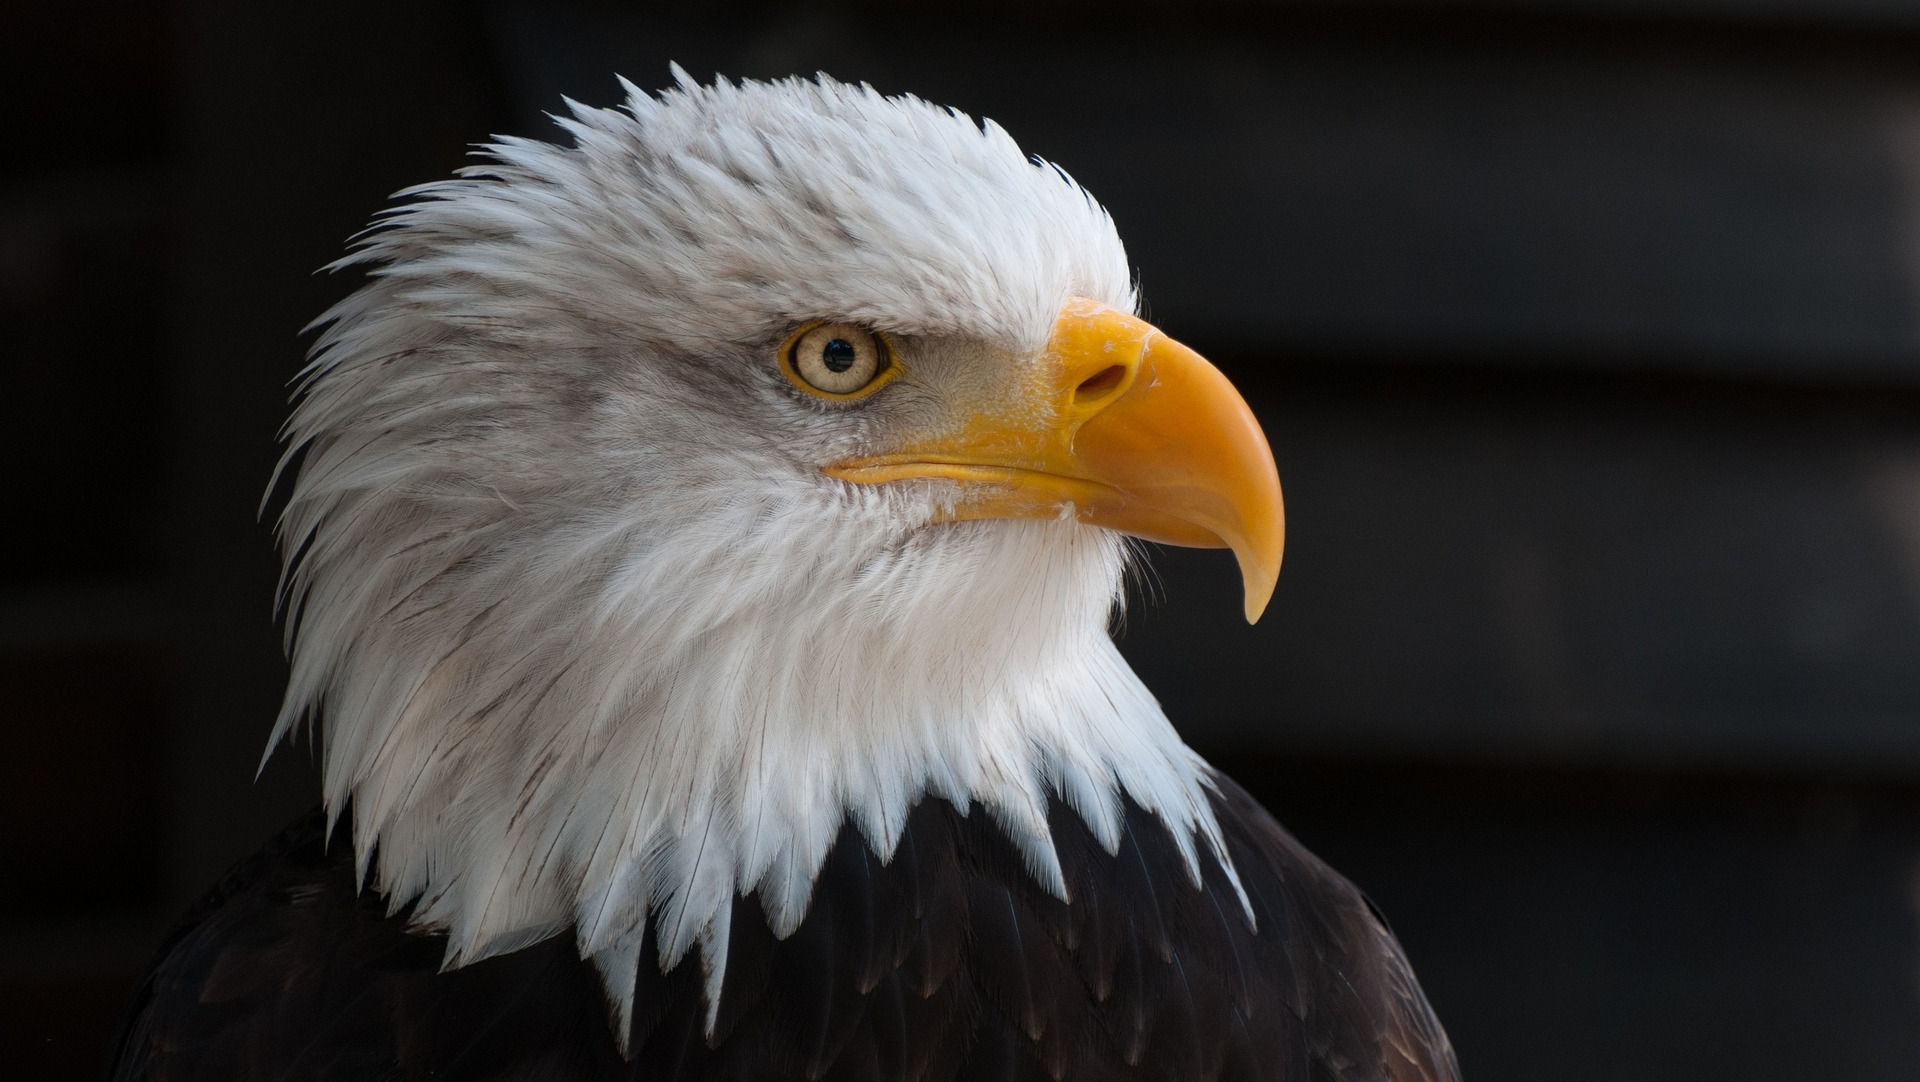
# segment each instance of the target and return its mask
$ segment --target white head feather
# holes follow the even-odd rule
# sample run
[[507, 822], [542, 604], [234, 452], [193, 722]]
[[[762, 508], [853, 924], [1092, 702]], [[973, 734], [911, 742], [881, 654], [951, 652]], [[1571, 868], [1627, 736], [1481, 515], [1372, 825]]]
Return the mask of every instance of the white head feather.
[[1120, 537], [1068, 521], [928, 524], [945, 495], [932, 487], [856, 488], [819, 472], [885, 430], [886, 417], [804, 401], [778, 374], [773, 352], [796, 324], [822, 317], [860, 322], [915, 342], [925, 354], [1032, 361], [1070, 296], [1133, 308], [1124, 250], [1105, 211], [1057, 169], [1026, 157], [1002, 129], [945, 109], [822, 80], [699, 86], [677, 71], [679, 87], [653, 98], [631, 87], [624, 111], [571, 106], [571, 147], [502, 138], [458, 178], [411, 189], [340, 265], [368, 266], [369, 283], [328, 312], [286, 434], [299, 471], [281, 521], [292, 675], [273, 743], [317, 718], [328, 809], [351, 808], [361, 872], [420, 925], [448, 931], [452, 967], [572, 928], [625, 1019], [646, 921], [655, 920], [663, 967], [700, 944], [714, 1008], [734, 896], [757, 890], [777, 934], [796, 928], [829, 845], [849, 818], [884, 861], [914, 804], [929, 796], [986, 808], [1022, 848], [1038, 881], [1065, 895], [1045, 816], [1050, 793], [1066, 798], [1110, 850], [1119, 843], [1121, 793], [1163, 817], [1197, 874], [1201, 846], [1224, 862], [1204, 765], [1178, 738], [1107, 636], [1125, 561]]

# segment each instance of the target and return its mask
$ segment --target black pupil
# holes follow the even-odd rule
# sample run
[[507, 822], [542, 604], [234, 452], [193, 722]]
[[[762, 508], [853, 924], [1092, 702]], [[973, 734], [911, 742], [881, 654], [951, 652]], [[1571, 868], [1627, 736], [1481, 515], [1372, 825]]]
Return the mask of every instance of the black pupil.
[[844, 373], [854, 365], [857, 357], [857, 350], [853, 343], [841, 338], [834, 338], [826, 343], [822, 351], [822, 360], [827, 369], [835, 373]]

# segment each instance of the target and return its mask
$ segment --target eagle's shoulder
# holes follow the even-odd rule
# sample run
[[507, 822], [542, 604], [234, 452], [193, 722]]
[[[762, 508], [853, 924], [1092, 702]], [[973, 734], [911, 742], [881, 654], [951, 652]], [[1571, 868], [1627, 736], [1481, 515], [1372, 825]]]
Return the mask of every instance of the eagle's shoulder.
[[[1077, 811], [1056, 801], [1049, 824], [1068, 892], [1064, 900], [1042, 887], [988, 809], [928, 800], [915, 807], [897, 849], [882, 859], [851, 824], [842, 831], [816, 884], [807, 917], [788, 940], [774, 940], [753, 898], [736, 902], [721, 1009], [710, 1040], [672, 1006], [694, 993], [690, 973], [675, 972], [635, 998], [664, 1008], [651, 1018], [637, 1013], [631, 1042], [641, 1062], [659, 1054], [658, 1075], [673, 1078], [690, 1056], [706, 1065], [699, 1077], [754, 1077], [752, 1066], [815, 1079], [1056, 1079], [1265, 1080], [1269, 1082], [1455, 1082], [1453, 1054], [1392, 936], [1359, 891], [1302, 847], [1239, 787], [1219, 778], [1215, 800], [1224, 843], [1240, 884], [1204, 853], [1197, 884], [1181, 846], [1158, 817], [1128, 801], [1116, 849], [1102, 846]], [[642, 985], [657, 968], [642, 960]]]
[[1316, 1067], [1302, 1078], [1396, 1082], [1457, 1082], [1459, 1073], [1452, 1046], [1420, 987], [1404, 953], [1378, 909], [1354, 885], [1304, 847], [1241, 787], [1225, 776], [1215, 774], [1216, 806], [1223, 835], [1261, 930], [1249, 949], [1277, 980], [1290, 981], [1295, 993], [1288, 1003], [1303, 1021], [1302, 1038]]
[[230, 871], [171, 935], [133, 997], [112, 1050], [108, 1082], [222, 1079], [226, 1082], [362, 1082], [366, 1079], [560, 1080], [609, 1076], [618, 1063], [606, 1035], [600, 988], [562, 938], [452, 973], [440, 973], [445, 937], [410, 932], [404, 914], [389, 915], [383, 897], [357, 889], [350, 847], [338, 835], [330, 848], [319, 812], [292, 826]]

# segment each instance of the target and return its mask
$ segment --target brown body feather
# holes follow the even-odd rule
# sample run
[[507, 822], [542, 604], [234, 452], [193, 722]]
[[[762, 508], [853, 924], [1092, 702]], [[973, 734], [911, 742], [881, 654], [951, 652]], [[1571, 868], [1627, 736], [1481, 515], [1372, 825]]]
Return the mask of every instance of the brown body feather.
[[855, 827], [843, 829], [820, 875], [804, 922], [785, 940], [772, 936], [755, 897], [736, 899], [723, 997], [710, 1034], [696, 957], [661, 974], [650, 938], [640, 967], [628, 1058], [618, 1052], [598, 978], [564, 937], [442, 973], [443, 938], [410, 932], [376, 895], [357, 892], [346, 847], [326, 849], [318, 816], [293, 828], [223, 883], [172, 941], [146, 980], [117, 1048], [113, 1082], [406, 1080], [791, 1079], [988, 1082], [1016, 1079], [1270, 1080], [1274, 1082], [1457, 1082], [1453, 1053], [1392, 937], [1357, 890], [1304, 849], [1240, 789], [1222, 778], [1216, 811], [1254, 913], [1252, 922], [1212, 861], [1196, 887], [1162, 824], [1130, 804], [1119, 852], [1108, 855], [1073, 812], [1056, 804], [1052, 822], [1072, 900], [1064, 903], [1035, 885], [1015, 848], [978, 806], [965, 816], [939, 799], [917, 805], [896, 852], [882, 864]]

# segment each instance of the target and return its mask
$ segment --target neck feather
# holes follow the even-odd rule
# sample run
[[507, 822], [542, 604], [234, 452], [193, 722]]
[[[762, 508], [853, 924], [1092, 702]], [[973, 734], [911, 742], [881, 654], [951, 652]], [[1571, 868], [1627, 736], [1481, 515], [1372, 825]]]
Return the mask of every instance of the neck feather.
[[[599, 966], [618, 1020], [626, 1018], [647, 923], [653, 921], [663, 968], [698, 948], [715, 1011], [734, 896], [757, 893], [775, 934], [788, 935], [805, 916], [814, 879], [844, 822], [854, 823], [880, 861], [890, 859], [910, 809], [927, 796], [985, 809], [1019, 847], [1037, 883], [1067, 897], [1046, 820], [1050, 797], [1066, 800], [1110, 852], [1119, 847], [1124, 796], [1163, 819], [1198, 883], [1203, 854], [1229, 868], [1211, 806], [1207, 766], [1184, 745], [1112, 643], [1106, 625], [1125, 561], [1117, 537], [1069, 522], [971, 523], [895, 530], [884, 544], [872, 544], [872, 524], [890, 511], [738, 495], [665, 532], [597, 524], [481, 560], [467, 550], [485, 525], [425, 543], [394, 527], [387, 557], [352, 568], [328, 560], [345, 538], [318, 533], [297, 579], [305, 603], [282, 733], [310, 714], [324, 727], [324, 794], [334, 816], [350, 805], [360, 871], [420, 925], [449, 933], [449, 967], [518, 948], [572, 927], [580, 952]], [[353, 551], [379, 550], [363, 531]]]

